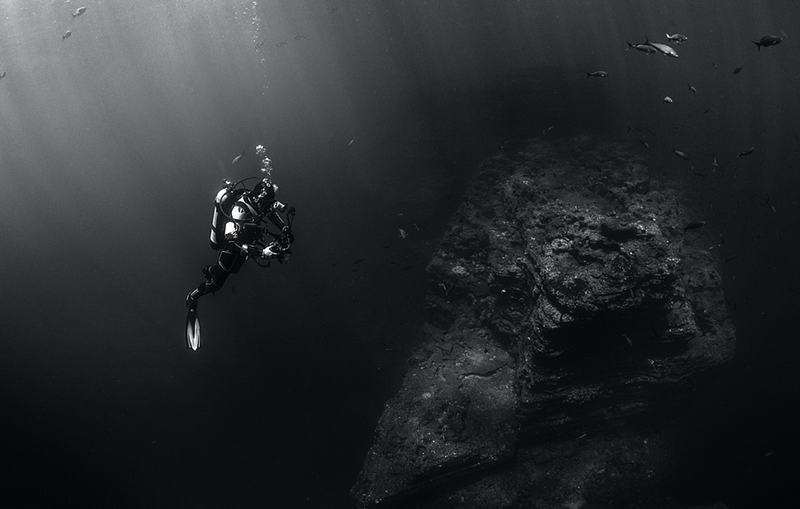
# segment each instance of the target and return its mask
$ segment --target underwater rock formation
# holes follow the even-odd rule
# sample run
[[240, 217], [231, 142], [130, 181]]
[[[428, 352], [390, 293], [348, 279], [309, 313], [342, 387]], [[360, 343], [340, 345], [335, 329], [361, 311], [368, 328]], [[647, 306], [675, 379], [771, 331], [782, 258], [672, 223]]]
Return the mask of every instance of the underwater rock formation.
[[596, 142], [584, 137], [557, 147], [532, 139], [522, 151], [493, 157], [479, 168], [429, 265], [427, 341], [415, 354], [398, 395], [388, 402], [376, 428], [375, 439], [351, 494], [360, 507], [417, 507], [486, 508], [610, 506], [657, 498], [653, 487], [670, 473], [673, 460], [669, 425], [708, 379], [732, 358], [736, 334], [726, 312], [717, 261], [707, 248], [703, 229], [685, 229], [695, 218], [680, 201], [680, 186], [661, 183], [620, 145]]

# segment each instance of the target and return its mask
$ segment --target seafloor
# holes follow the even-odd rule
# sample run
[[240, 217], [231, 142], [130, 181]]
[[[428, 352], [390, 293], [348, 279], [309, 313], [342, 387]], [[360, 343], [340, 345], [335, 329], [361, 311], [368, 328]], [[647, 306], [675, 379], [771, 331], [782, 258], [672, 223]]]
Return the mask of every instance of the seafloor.
[[711, 378], [732, 359], [736, 335], [726, 309], [718, 266], [706, 230], [684, 201], [680, 184], [661, 181], [623, 145], [580, 136], [556, 144], [536, 139], [519, 142], [479, 166], [429, 265], [427, 342], [416, 351], [400, 391], [386, 406], [352, 495], [360, 507], [479, 508], [483, 509], [546, 508], [678, 507], [660, 487], [674, 468], [672, 429], [681, 412]]

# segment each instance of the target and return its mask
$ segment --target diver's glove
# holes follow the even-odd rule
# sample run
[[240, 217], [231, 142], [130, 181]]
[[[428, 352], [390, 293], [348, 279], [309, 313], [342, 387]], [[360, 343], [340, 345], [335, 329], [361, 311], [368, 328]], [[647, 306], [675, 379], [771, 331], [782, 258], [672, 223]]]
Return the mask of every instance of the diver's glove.
[[268, 259], [275, 258], [279, 263], [283, 263], [288, 260], [289, 256], [291, 252], [289, 248], [290, 247], [288, 243], [284, 244], [276, 242], [265, 248], [262, 253], [262, 258]]
[[243, 244], [240, 249], [241, 249], [242, 253], [250, 257], [261, 256], [261, 251], [258, 247], [253, 245]]
[[265, 259], [276, 258], [280, 254], [281, 250], [279, 245], [274, 244], [264, 248], [261, 252], [261, 257]]

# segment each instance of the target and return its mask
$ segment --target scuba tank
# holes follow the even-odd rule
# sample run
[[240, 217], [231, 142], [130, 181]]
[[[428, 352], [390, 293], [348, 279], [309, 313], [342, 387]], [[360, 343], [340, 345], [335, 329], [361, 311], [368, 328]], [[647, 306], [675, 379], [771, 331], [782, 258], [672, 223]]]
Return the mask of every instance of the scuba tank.
[[210, 245], [213, 250], [220, 250], [224, 242], [225, 228], [227, 222], [232, 221], [231, 212], [234, 205], [243, 194], [248, 191], [245, 187], [240, 188], [236, 188], [242, 181], [235, 184], [226, 181], [226, 186], [221, 189], [216, 196], [214, 202], [214, 208], [210, 233]]

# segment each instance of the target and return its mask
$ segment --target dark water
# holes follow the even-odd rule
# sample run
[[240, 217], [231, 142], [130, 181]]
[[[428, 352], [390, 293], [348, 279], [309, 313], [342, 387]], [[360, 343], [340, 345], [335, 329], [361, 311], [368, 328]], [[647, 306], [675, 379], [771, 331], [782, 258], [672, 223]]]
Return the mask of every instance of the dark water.
[[[551, 1], [491, 2], [421, 1], [86, 1], [87, 13], [72, 20], [77, 4], [43, 1], [0, 4], [0, 120], [0, 507], [352, 507], [349, 494], [384, 402], [396, 392], [408, 353], [421, 339], [426, 281], [423, 269], [471, 173], [483, 158], [543, 130], [555, 141], [584, 133], [628, 142], [663, 176], [684, 182], [710, 244], [722, 236], [726, 294], [740, 338], [733, 369], [715, 381], [681, 422], [680, 460], [671, 490], [688, 501], [723, 500], [735, 507], [769, 507], [788, 501], [798, 475], [799, 347], [795, 323], [800, 306], [797, 233], [800, 210], [797, 30], [800, 6], [788, 1], [718, 2]], [[253, 146], [264, 143], [274, 163], [280, 198], [298, 209], [292, 262], [262, 270], [250, 263], [219, 292], [200, 301], [205, 349], [193, 353], [183, 346], [184, 295], [202, 280], [201, 267], [215, 259], [206, 242], [213, 198], [223, 178], [238, 179], [257, 172]], [[677, 59], [624, 50], [647, 36], [663, 42], [665, 32], [688, 34]], [[758, 51], [751, 42], [771, 33], [785, 38], [780, 45]], [[607, 79], [586, 79], [585, 71], [607, 70]], [[673, 146], [691, 155], [690, 164], [670, 153]], [[752, 145], [756, 152], [738, 159], [736, 154]], [[245, 157], [233, 168], [230, 161], [244, 149]]]

